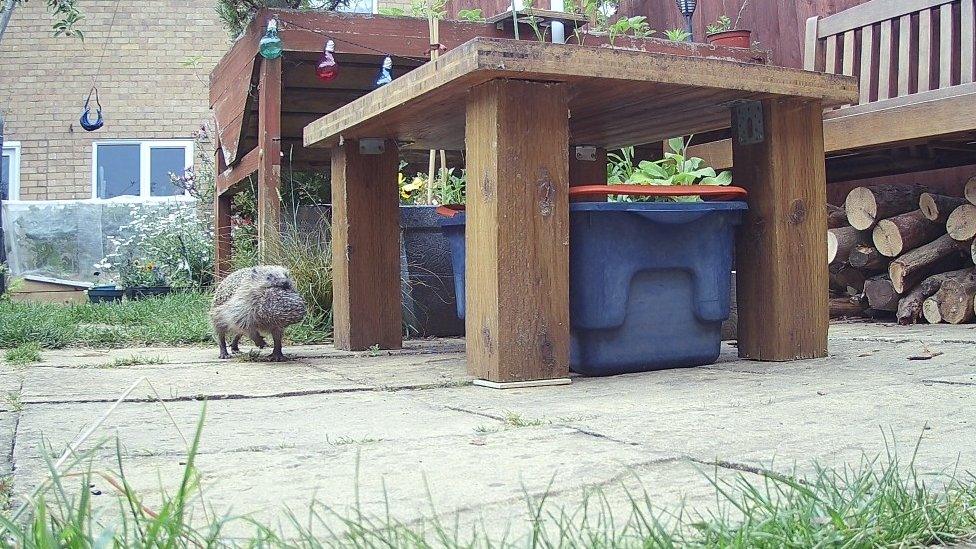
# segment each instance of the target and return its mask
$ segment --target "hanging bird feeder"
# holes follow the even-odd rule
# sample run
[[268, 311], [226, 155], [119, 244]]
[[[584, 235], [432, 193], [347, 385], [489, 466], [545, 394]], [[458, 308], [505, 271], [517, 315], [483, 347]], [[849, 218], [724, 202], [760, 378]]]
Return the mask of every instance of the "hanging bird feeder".
[[[84, 105], [83, 112], [80, 118], [79, 122], [83, 129], [90, 132], [97, 130], [104, 125], [104, 121], [101, 107], [98, 95], [97, 89], [94, 85], [90, 91]], [[97, 118], [94, 120], [91, 119], [91, 108], [90, 103], [93, 93], [95, 98], [96, 112]]]

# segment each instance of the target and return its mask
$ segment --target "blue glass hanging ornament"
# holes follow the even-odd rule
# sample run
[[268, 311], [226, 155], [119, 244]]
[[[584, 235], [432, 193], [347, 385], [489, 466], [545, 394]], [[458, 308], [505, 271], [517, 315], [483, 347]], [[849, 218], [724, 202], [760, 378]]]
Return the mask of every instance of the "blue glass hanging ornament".
[[275, 59], [281, 56], [283, 51], [282, 42], [278, 35], [277, 19], [270, 19], [267, 25], [267, 29], [265, 34], [260, 41], [259, 46], [259, 51], [262, 57], [266, 59]]
[[391, 57], [387, 56], [384, 60], [380, 70], [374, 83], [374, 88], [378, 88], [390, 83], [393, 79], [392, 72], [393, 62]]
[[[85, 103], [79, 122], [83, 129], [90, 132], [101, 128], [104, 124], [100, 102], [99, 103], [97, 88], [93, 86], [90, 91]], [[93, 93], [95, 97], [97, 118], [95, 120], [91, 120], [90, 115], [90, 103]]]
[[338, 65], [334, 57], [335, 44], [332, 40], [328, 40], [325, 46], [323, 53], [318, 62], [315, 73], [318, 79], [324, 82], [328, 82], [334, 80], [338, 75], [339, 70]]

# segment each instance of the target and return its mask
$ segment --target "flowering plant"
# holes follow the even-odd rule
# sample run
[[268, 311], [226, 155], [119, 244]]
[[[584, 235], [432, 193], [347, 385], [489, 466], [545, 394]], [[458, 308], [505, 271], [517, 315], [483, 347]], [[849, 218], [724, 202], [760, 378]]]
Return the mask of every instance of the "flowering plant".
[[117, 273], [121, 284], [125, 286], [156, 286], [169, 284], [182, 287], [204, 287], [212, 282], [213, 250], [213, 228], [194, 212], [194, 204], [180, 201], [170, 201], [162, 203], [129, 206], [129, 222], [121, 225], [117, 233], [107, 237], [111, 251], [94, 267], [100, 271]]
[[119, 265], [119, 269], [120, 281], [124, 287], [155, 287], [168, 285], [164, 275], [157, 264], [152, 261], [143, 261], [135, 259]]

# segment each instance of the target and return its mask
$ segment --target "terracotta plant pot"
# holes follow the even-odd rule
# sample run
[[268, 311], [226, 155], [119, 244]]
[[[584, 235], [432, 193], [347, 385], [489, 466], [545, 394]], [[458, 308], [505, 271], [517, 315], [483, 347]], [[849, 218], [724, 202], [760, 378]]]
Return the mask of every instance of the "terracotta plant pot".
[[747, 48], [751, 48], [751, 31], [747, 30], [730, 30], [706, 35], [706, 41], [710, 44], [725, 46], [730, 47]]

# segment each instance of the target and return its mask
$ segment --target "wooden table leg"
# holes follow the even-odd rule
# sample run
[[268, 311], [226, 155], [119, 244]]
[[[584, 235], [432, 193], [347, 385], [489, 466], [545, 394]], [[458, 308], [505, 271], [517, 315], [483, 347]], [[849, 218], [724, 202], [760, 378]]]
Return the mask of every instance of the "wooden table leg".
[[764, 136], [759, 143], [741, 143], [733, 127], [734, 180], [749, 190], [749, 209], [738, 235], [736, 252], [738, 320], [738, 349], [740, 357], [761, 360], [778, 361], [826, 356], [828, 321], [828, 276], [824, 236], [826, 232], [826, 192], [822, 110], [819, 102], [794, 99], [773, 99], [762, 102]]
[[335, 347], [346, 350], [365, 350], [375, 345], [383, 349], [396, 349], [402, 346], [402, 327], [399, 239], [399, 197], [396, 183], [399, 158], [395, 141], [386, 141], [384, 152], [379, 154], [361, 154], [358, 141], [347, 141], [332, 151], [331, 180], [333, 206], [332, 217], [333, 311]]
[[466, 322], [468, 370], [475, 376], [493, 382], [508, 382], [565, 378], [568, 374], [569, 350], [568, 270], [568, 112], [565, 89], [561, 85], [512, 80], [495, 80], [473, 88], [468, 99], [466, 123], [467, 170], [466, 283]]

